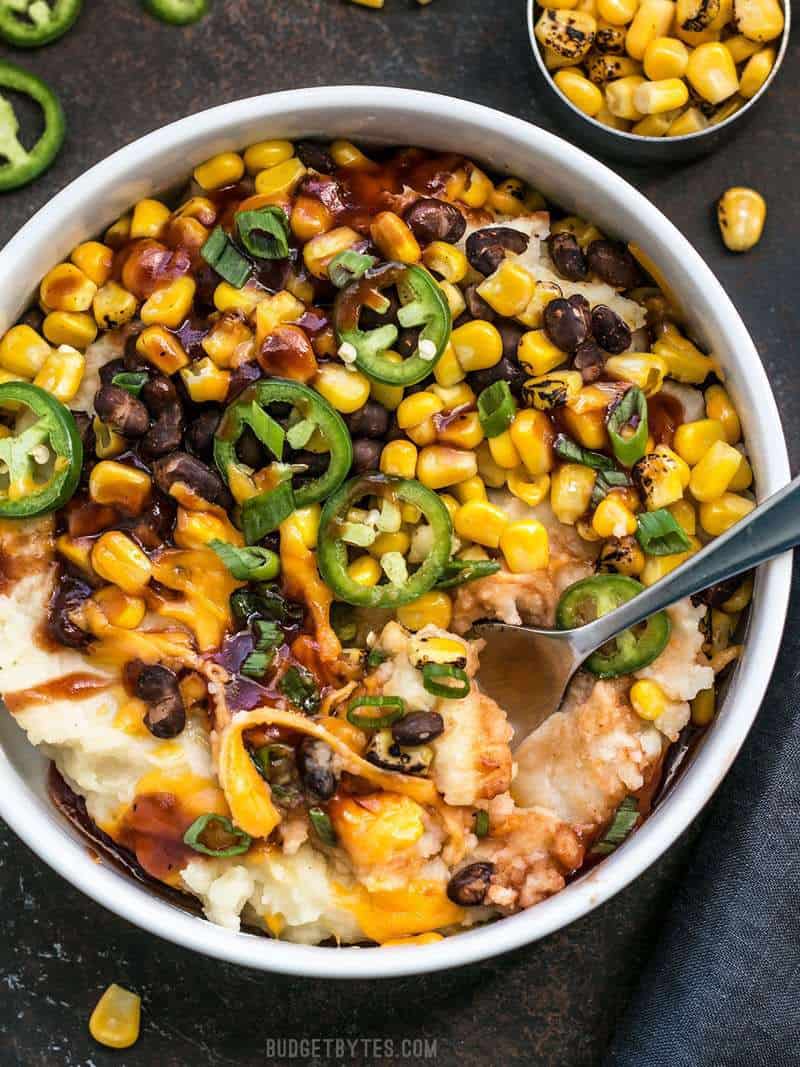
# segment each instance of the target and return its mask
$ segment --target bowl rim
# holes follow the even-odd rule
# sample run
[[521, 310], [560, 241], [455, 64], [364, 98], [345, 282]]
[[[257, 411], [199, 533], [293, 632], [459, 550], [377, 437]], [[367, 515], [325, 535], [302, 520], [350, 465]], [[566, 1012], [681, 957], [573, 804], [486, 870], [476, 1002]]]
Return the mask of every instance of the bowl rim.
[[[541, 5], [538, 0], [527, 0], [526, 19], [526, 29], [537, 66], [544, 77], [551, 92], [580, 119], [589, 124], [597, 131], [634, 145], [659, 143], [667, 145], [691, 144], [727, 128], [746, 115], [768, 90], [781, 67], [789, 45], [791, 22], [791, 0], [779, 0], [784, 12], [784, 26], [774, 64], [767, 79], [757, 92], [745, 104], [723, 121], [692, 133], [669, 138], [648, 136], [617, 129], [599, 122], [575, 106], [557, 86], [550, 71], [545, 64], [543, 54], [534, 33], [536, 7]], [[773, 46], [775, 42], [763, 42], [759, 50]]]
[[[98, 903], [153, 934], [210, 957], [256, 969], [298, 976], [355, 979], [406, 976], [474, 963], [533, 942], [574, 921], [613, 896], [651, 865], [689, 825], [722, 781], [755, 719], [777, 656], [788, 605], [792, 561], [790, 553], [763, 566], [758, 575], [749, 638], [728, 709], [718, 719], [687, 773], [629, 843], [555, 896], [522, 913], [415, 950], [346, 948], [334, 949], [275, 941], [267, 944], [262, 936], [230, 931], [177, 908], [111, 867], [93, 862], [84, 845], [59, 824], [51, 807], [36, 797], [0, 747], [0, 814], [23, 841], [59, 874]], [[415, 112], [448, 126], [491, 128], [503, 138], [548, 161], [581, 174], [587, 185], [598, 184], [620, 204], [632, 224], [671, 242], [697, 287], [713, 295], [714, 307], [723, 309], [727, 341], [746, 356], [748, 394], [765, 424], [778, 427], [759, 473], [759, 491], [767, 496], [789, 481], [789, 463], [778, 410], [759, 356], [738, 313], [708, 266], [673, 224], [639, 192], [602, 163], [547, 131], [488, 107], [444, 95], [385, 86], [337, 86], [293, 90], [242, 99], [189, 116], [150, 133], [112, 154], [69, 184], [28, 221], [0, 252], [0, 275], [13, 276], [15, 257], [71, 221], [96, 195], [113, 189], [146, 158], [169, 150], [173, 153], [226, 137], [238, 123], [302, 118], [304, 112], [329, 115], [332, 123], [341, 110], [413, 119]]]

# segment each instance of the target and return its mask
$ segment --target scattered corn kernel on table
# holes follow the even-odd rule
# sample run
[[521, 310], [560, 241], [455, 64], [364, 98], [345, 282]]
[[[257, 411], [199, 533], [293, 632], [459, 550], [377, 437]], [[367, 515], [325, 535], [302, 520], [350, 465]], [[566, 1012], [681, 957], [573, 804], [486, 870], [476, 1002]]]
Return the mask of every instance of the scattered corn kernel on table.
[[[455, 973], [378, 984], [311, 982], [242, 972], [157, 941], [94, 905], [53, 874], [6, 830], [0, 827], [0, 890], [6, 925], [0, 962], [4, 992], [0, 1014], [0, 1061], [29, 1065], [123, 1063], [89, 1038], [88, 1018], [102, 991], [114, 981], [143, 995], [142, 1033], [138, 1044], [123, 1055], [126, 1066], [286, 1062], [268, 1054], [268, 1039], [303, 1037], [394, 1040], [387, 1064], [411, 1062], [399, 1053], [402, 1038], [421, 1037], [435, 1041], [438, 1064], [515, 1060], [573, 1067], [598, 1062], [666, 913], [673, 889], [690, 857], [695, 829], [635, 885], [582, 921], [536, 946]], [[546, 126], [550, 121], [534, 95], [523, 1], [491, 5], [474, 0], [435, 0], [424, 8], [409, 0], [387, 0], [382, 12], [333, 0], [290, 5], [274, 0], [213, 0], [209, 18], [185, 30], [148, 18], [134, 0], [111, 0], [103, 5], [89, 3], [76, 28], [54, 46], [25, 56], [0, 46], [0, 59], [11, 58], [46, 78], [61, 95], [68, 112], [71, 135], [54, 168], [33, 185], [0, 198], [0, 244], [57, 190], [107, 153], [164, 123], [214, 104], [269, 90], [357, 81], [425, 88], [477, 100]], [[760, 349], [782, 411], [795, 467], [800, 457], [800, 393], [792, 344], [800, 332], [795, 265], [800, 227], [791, 187], [798, 146], [793, 104], [800, 89], [800, 45], [793, 43], [777, 84], [754, 122], [718, 154], [680, 170], [626, 174], [689, 236], [730, 291]], [[730, 185], [754, 186], [767, 198], [769, 214], [765, 236], [755, 250], [739, 258], [723, 249], [712, 208], [721, 192]], [[782, 654], [757, 731], [767, 729], [770, 709], [783, 703], [800, 649], [800, 607], [795, 603]], [[375, 1062], [375, 1048], [357, 1044], [353, 1062]]]

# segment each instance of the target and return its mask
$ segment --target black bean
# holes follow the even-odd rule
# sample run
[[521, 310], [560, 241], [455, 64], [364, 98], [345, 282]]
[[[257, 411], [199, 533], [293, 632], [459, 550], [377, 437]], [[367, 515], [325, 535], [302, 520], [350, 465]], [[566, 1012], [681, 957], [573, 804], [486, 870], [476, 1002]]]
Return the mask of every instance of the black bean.
[[329, 453], [317, 453], [306, 450], [299, 450], [288, 453], [287, 462], [294, 464], [304, 465], [306, 470], [297, 474], [297, 478], [301, 480], [320, 477], [327, 470], [330, 463]]
[[423, 197], [413, 203], [406, 211], [404, 217], [406, 223], [422, 246], [438, 240], [454, 244], [460, 240], [466, 229], [466, 222], [462, 214], [454, 205], [433, 197]]
[[263, 376], [263, 370], [256, 361], [248, 361], [241, 364], [232, 371], [226, 400], [228, 404], [232, 403], [244, 390]]
[[365, 437], [377, 439], [383, 438], [387, 434], [389, 423], [389, 413], [383, 406], [375, 401], [368, 401], [364, 406], [345, 418], [349, 430], [352, 436]]
[[146, 510], [131, 520], [127, 528], [133, 537], [146, 549], [154, 550], [162, 547], [172, 534], [175, 523], [176, 509], [173, 500], [156, 494], [152, 500]]
[[335, 164], [329, 152], [321, 142], [309, 140], [295, 142], [295, 154], [303, 165], [324, 174], [333, 174], [336, 168]]
[[374, 440], [362, 438], [353, 441], [353, 470], [357, 473], [364, 473], [378, 470], [382, 449], [382, 444]]
[[393, 349], [404, 358], [406, 358], [414, 354], [419, 344], [419, 339], [422, 327], [415, 327], [401, 330], [397, 341]]
[[548, 303], [544, 311], [543, 321], [545, 331], [552, 344], [566, 352], [572, 352], [587, 338], [589, 331], [584, 310], [578, 305], [564, 298], [558, 298]]
[[218, 504], [226, 509], [233, 506], [230, 494], [219, 475], [199, 460], [185, 452], [177, 452], [156, 461], [153, 465], [153, 474], [157, 487], [167, 495], [174, 482], [182, 482], [208, 502]]
[[580, 294], [574, 294], [568, 297], [569, 304], [580, 313], [584, 320], [587, 332], [591, 333], [592, 324], [591, 311], [591, 305], [587, 298]]
[[138, 335], [144, 327], [141, 325], [135, 325], [131, 323], [125, 328], [128, 332], [125, 341], [123, 359], [126, 371], [138, 371], [142, 370], [149, 371], [153, 369], [151, 364], [141, 356], [137, 349]]
[[314, 738], [306, 737], [301, 743], [297, 751], [297, 767], [305, 789], [320, 800], [328, 800], [334, 795], [338, 787], [340, 775], [335, 765], [334, 753], [331, 747], [323, 741]]
[[615, 311], [604, 305], [598, 305], [592, 311], [591, 322], [593, 335], [600, 346], [608, 352], [614, 354], [622, 353], [630, 347], [632, 335], [630, 329], [626, 323]]
[[467, 311], [472, 318], [493, 322], [497, 316], [491, 306], [477, 293], [478, 285], [474, 284], [467, 287], [464, 291], [464, 295]]
[[477, 862], [468, 865], [453, 875], [447, 887], [447, 895], [451, 901], [459, 905], [468, 907], [482, 904], [488, 890], [495, 865], [490, 862]]
[[90, 642], [91, 635], [79, 627], [70, 617], [92, 593], [92, 587], [84, 581], [69, 574], [62, 574], [58, 579], [49, 603], [46, 628], [49, 636], [62, 645], [72, 648], [83, 648]]
[[128, 437], [140, 437], [146, 433], [150, 423], [149, 415], [144, 404], [125, 389], [112, 385], [103, 385], [96, 394], [94, 400], [94, 407], [100, 419], [122, 435]]
[[470, 265], [481, 274], [490, 275], [500, 266], [507, 254], [523, 254], [527, 249], [531, 238], [518, 230], [508, 227], [488, 227], [473, 232], [467, 240], [466, 251]]
[[179, 735], [185, 727], [186, 715], [177, 677], [174, 672], [163, 666], [157, 664], [141, 667], [135, 680], [134, 691], [136, 696], [148, 704], [148, 710], [144, 718], [144, 723], [152, 735], [160, 739], [172, 738]]
[[93, 453], [95, 438], [91, 419], [87, 413], [82, 411], [73, 411], [72, 414], [75, 419], [79, 434], [85, 453]]
[[575, 369], [581, 372], [584, 383], [590, 383], [597, 380], [601, 377], [604, 365], [605, 353], [592, 339], [588, 339], [577, 347], [574, 354], [573, 365]]
[[99, 368], [99, 376], [100, 380], [103, 385], [111, 385], [113, 379], [116, 375], [127, 371], [124, 359], [118, 358], [107, 362]]
[[269, 462], [268, 455], [266, 448], [251, 428], [245, 426], [236, 444], [236, 453], [239, 460], [244, 464], [256, 470], [260, 469]]
[[510, 320], [505, 319], [495, 323], [503, 342], [503, 356], [512, 359], [516, 360], [518, 351], [519, 341], [525, 332], [525, 328]]
[[203, 458], [210, 458], [213, 445], [214, 435], [221, 419], [221, 411], [217, 408], [204, 410], [191, 421], [185, 433], [185, 440], [188, 448], [197, 455]]
[[39, 307], [32, 307], [25, 311], [18, 321], [19, 325], [28, 325], [37, 332], [41, 333], [45, 316]]
[[162, 374], [155, 374], [143, 386], [140, 397], [152, 416], [157, 416], [168, 409], [180, 404], [175, 386], [169, 378]]
[[578, 281], [584, 279], [588, 276], [588, 268], [585, 256], [575, 236], [567, 232], [559, 232], [551, 235], [548, 239], [548, 246], [550, 255], [557, 270], [562, 277], [572, 281]]
[[603, 281], [617, 289], [628, 289], [636, 287], [641, 281], [641, 272], [636, 261], [624, 244], [604, 239], [592, 242], [588, 247], [586, 255], [590, 270]]
[[184, 427], [182, 410], [176, 402], [175, 406], [161, 413], [142, 439], [140, 447], [140, 451], [143, 457], [150, 459], [168, 454], [180, 448]]
[[467, 382], [477, 395], [497, 381], [502, 380], [507, 382], [513, 394], [518, 397], [522, 395], [522, 388], [529, 375], [517, 361], [507, 356], [503, 356], [499, 362], [490, 368], [470, 373], [467, 377]]
[[409, 747], [426, 744], [442, 735], [444, 731], [444, 722], [442, 717], [439, 713], [418, 711], [420, 712], [411, 712], [393, 724], [392, 729], [392, 735], [395, 741], [402, 746]]

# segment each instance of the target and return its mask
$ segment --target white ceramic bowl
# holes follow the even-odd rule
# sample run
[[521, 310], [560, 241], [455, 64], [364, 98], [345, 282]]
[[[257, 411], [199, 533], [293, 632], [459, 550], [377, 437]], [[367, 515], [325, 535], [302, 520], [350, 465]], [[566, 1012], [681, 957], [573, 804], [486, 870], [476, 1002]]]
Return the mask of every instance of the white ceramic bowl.
[[[257, 97], [215, 108], [165, 127], [122, 149], [71, 184], [38, 213], [0, 253], [0, 333], [12, 324], [31, 298], [43, 274], [81, 241], [97, 233], [138, 199], [168, 188], [186, 177], [192, 167], [214, 153], [271, 137], [325, 136], [402, 145], [409, 143], [476, 156], [497, 169], [523, 177], [567, 209], [591, 218], [607, 233], [636, 241], [661, 266], [697, 333], [714, 351], [729, 374], [729, 384], [742, 418], [761, 497], [772, 493], [789, 480], [789, 466], [777, 408], [757, 353], [739, 316], [712, 273], [677, 229], [647, 200], [603, 165], [549, 133], [490, 109], [448, 97], [390, 88], [339, 87], [307, 89]], [[791, 560], [785, 556], [760, 569], [745, 652], [718, 717], [689, 768], [653, 816], [619, 851], [553, 898], [515, 917], [415, 950], [305, 947], [227, 931], [170, 905], [110, 867], [92, 861], [81, 838], [60, 820], [46, 797], [43, 762], [8, 714], [0, 714], [0, 815], [43, 860], [91, 898], [144, 929], [204, 954], [256, 968], [306, 976], [349, 978], [400, 976], [469, 963], [530, 943], [568, 924], [614, 895], [652, 864], [700, 812], [730, 767], [759, 709], [778, 650], [788, 602]]]

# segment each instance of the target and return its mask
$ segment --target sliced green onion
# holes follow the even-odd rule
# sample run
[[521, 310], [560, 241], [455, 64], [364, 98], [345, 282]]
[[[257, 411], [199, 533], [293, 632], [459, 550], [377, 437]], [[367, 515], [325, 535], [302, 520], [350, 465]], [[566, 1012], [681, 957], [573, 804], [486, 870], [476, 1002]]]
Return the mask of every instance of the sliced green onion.
[[634, 827], [639, 817], [638, 802], [634, 797], [627, 797], [622, 802], [616, 812], [612, 823], [602, 839], [591, 847], [590, 854], [595, 855], [607, 855], [614, 851], [628, 836]]
[[275, 488], [244, 501], [241, 510], [241, 519], [243, 532], [248, 545], [252, 545], [262, 540], [266, 535], [279, 527], [281, 523], [295, 511], [295, 501], [291, 482], [287, 480], [281, 483]]
[[286, 440], [292, 449], [299, 450], [305, 447], [315, 432], [317, 425], [315, 421], [311, 419], [302, 419], [289, 428], [286, 432]]
[[[183, 841], [195, 851], [214, 857], [224, 857], [240, 855], [248, 851], [252, 842], [252, 838], [242, 830], [235, 826], [229, 818], [212, 813], [199, 816], [189, 827], [183, 837]], [[210, 848], [202, 842], [201, 837], [208, 827], [213, 824], [217, 824], [227, 834], [235, 838], [234, 844], [218, 849]]]
[[239, 289], [243, 287], [251, 275], [251, 266], [244, 256], [236, 249], [222, 226], [217, 225], [201, 248], [200, 252], [202, 257], [221, 277], [235, 288]]
[[215, 538], [207, 544], [220, 558], [235, 579], [243, 581], [269, 581], [277, 577], [280, 570], [280, 560], [276, 553], [261, 547], [240, 548]]
[[331, 608], [331, 625], [340, 641], [344, 644], [352, 642], [356, 637], [358, 629], [352, 606], [336, 601]]
[[[463, 699], [469, 694], [471, 686], [468, 676], [464, 670], [449, 664], [426, 663], [422, 669], [424, 687], [429, 693], [440, 698], [457, 700]], [[446, 679], [451, 680], [444, 683], [437, 681], [437, 679]], [[451, 681], [457, 683], [451, 685]]]
[[259, 679], [263, 678], [269, 669], [274, 659], [274, 653], [270, 652], [257, 650], [249, 654], [244, 661], [240, 669], [241, 674], [254, 679]]
[[110, 383], [125, 390], [137, 398], [150, 377], [144, 370], [138, 372], [121, 372], [113, 376]]
[[260, 774], [266, 781], [271, 782], [272, 770], [281, 764], [290, 765], [294, 759], [294, 750], [290, 745], [276, 743], [260, 747], [252, 753], [252, 757]]
[[597, 474], [591, 497], [591, 503], [594, 507], [614, 488], [627, 487], [632, 484], [628, 475], [622, 471], [612, 470], [600, 470]]
[[259, 259], [275, 260], [288, 258], [289, 252], [289, 226], [287, 217], [282, 208], [274, 206], [265, 207], [241, 212], [236, 215], [236, 224], [239, 237], [243, 246], [250, 254]]
[[514, 418], [517, 408], [514, 398], [506, 381], [500, 380], [495, 382], [480, 393], [477, 404], [480, 423], [486, 437], [491, 438], [497, 437], [507, 430]]
[[490, 826], [489, 813], [485, 810], [479, 810], [474, 813], [474, 833], [478, 838], [482, 838], [488, 835]]
[[656, 556], [670, 555], [686, 551], [691, 547], [691, 541], [683, 529], [671, 513], [665, 507], [652, 512], [645, 512], [638, 515], [638, 525], [636, 537], [645, 553]]
[[320, 701], [319, 689], [313, 675], [305, 667], [295, 666], [290, 666], [279, 682], [279, 689], [287, 699], [298, 707], [306, 714], [314, 714], [319, 709]]
[[632, 386], [611, 410], [607, 420], [607, 429], [612, 448], [617, 459], [624, 466], [630, 468], [645, 455], [649, 433], [647, 400], [642, 390], [636, 386]]
[[333, 258], [328, 266], [328, 275], [333, 285], [340, 289], [345, 287], [365, 274], [376, 262], [375, 257], [350, 250], [345, 250]]
[[269, 415], [267, 411], [254, 400], [250, 406], [243, 414], [243, 421], [249, 425], [258, 438], [278, 460], [282, 459], [284, 441], [286, 435], [281, 425]]
[[314, 829], [322, 842], [333, 847], [337, 842], [337, 837], [330, 818], [320, 807], [313, 807], [308, 810], [309, 819]]
[[490, 576], [501, 570], [501, 565], [493, 560], [451, 559], [446, 565], [441, 577], [436, 583], [435, 588], [446, 589], [455, 587]]
[[[402, 698], [394, 696], [361, 696], [353, 699], [349, 704], [346, 717], [351, 724], [361, 729], [368, 730], [378, 730], [387, 728], [405, 715], [405, 702]], [[360, 712], [361, 708], [372, 708], [372, 712]]]
[[554, 444], [554, 449], [559, 458], [586, 466], [596, 470], [613, 470], [615, 466], [614, 460], [604, 454], [585, 449], [563, 434], [557, 434]]
[[256, 651], [271, 651], [279, 647], [283, 642], [284, 636], [282, 631], [276, 622], [270, 620], [260, 619], [257, 618], [253, 620], [252, 627], [254, 634]]
[[388, 655], [379, 649], [373, 649], [367, 654], [366, 662], [368, 667], [373, 669], [378, 667], [384, 663], [389, 658]]

